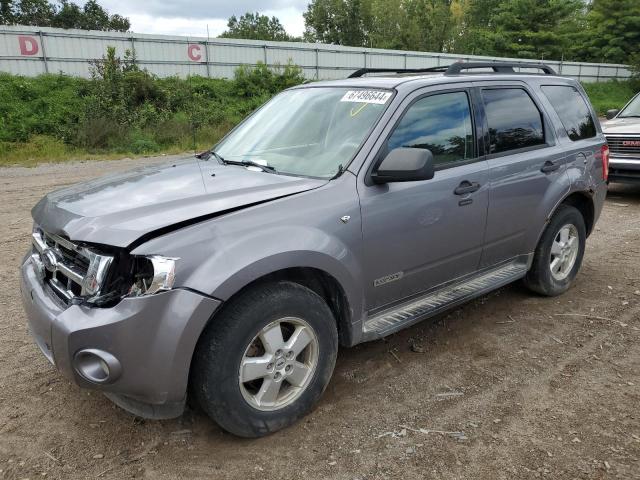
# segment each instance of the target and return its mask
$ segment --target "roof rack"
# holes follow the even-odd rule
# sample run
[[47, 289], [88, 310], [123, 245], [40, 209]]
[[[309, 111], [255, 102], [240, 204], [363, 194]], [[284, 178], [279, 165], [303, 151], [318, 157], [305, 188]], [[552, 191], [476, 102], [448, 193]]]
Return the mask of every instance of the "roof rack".
[[420, 68], [416, 69], [392, 68], [362, 68], [353, 72], [348, 78], [354, 78], [361, 77], [368, 73], [417, 73], [440, 72], [446, 72], [449, 66], [436, 66], [438, 67]]
[[[545, 75], [556, 75], [556, 72], [548, 65], [541, 63], [508, 62], [498, 61], [489, 61], [487, 62], [457, 62], [447, 66], [439, 66], [427, 68], [410, 69], [380, 68], [361, 68], [352, 73], [348, 78], [357, 78], [369, 73], [430, 73], [442, 72], [446, 75], [473, 74], [474, 72], [466, 72], [464, 71], [483, 68], [492, 68], [494, 73], [517, 73], [514, 68], [540, 69]], [[474, 73], [487, 73], [485, 72], [476, 72]]]
[[[488, 61], [486, 62], [456, 62], [448, 67], [445, 73], [447, 75], [454, 75], [463, 73], [463, 70], [470, 70], [482, 68], [491, 68], [496, 73], [518, 73], [513, 68], [521, 68], [538, 69], [547, 75], [556, 75], [556, 72], [548, 65], [541, 63], [510, 62], [500, 61]], [[474, 72], [466, 72], [470, 74]]]

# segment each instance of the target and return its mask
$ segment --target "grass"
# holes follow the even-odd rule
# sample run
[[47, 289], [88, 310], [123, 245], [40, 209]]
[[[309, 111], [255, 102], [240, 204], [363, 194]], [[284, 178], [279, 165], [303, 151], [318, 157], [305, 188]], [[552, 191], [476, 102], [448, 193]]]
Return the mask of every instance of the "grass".
[[592, 83], [584, 83], [583, 85], [598, 115], [604, 116], [609, 109], [620, 109], [638, 92], [634, 88], [636, 82], [630, 82], [608, 81], [610, 82]]
[[158, 78], [147, 72], [127, 65], [116, 58], [114, 49], [108, 47], [108, 54], [93, 67], [91, 80], [62, 75], [42, 75], [30, 78], [0, 72], [0, 166], [17, 165], [33, 166], [45, 162], [59, 162], [83, 159], [106, 159], [193, 151], [212, 146], [232, 127], [279, 91], [303, 82], [302, 69], [291, 64], [269, 67], [261, 63], [254, 68], [238, 67], [233, 79], [194, 77], [183, 79], [176, 77]]
[[43, 163], [55, 163], [90, 160], [116, 160], [128, 158], [177, 154], [204, 150], [211, 147], [217, 140], [214, 136], [211, 141], [201, 138], [197, 142], [194, 149], [192, 139], [187, 139], [175, 145], [167, 146], [158, 150], [148, 151], [129, 151], [125, 149], [94, 151], [68, 145], [58, 139], [45, 135], [35, 135], [26, 142], [0, 142], [0, 167], [20, 166], [25, 167], [34, 167]]

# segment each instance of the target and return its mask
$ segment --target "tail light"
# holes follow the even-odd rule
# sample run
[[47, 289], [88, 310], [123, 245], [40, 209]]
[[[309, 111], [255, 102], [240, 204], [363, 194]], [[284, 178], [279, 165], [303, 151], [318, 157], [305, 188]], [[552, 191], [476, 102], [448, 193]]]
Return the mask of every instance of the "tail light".
[[607, 181], [608, 180], [609, 168], [609, 149], [608, 145], [603, 145], [601, 148], [601, 154], [600, 154], [602, 162], [602, 167], [603, 171], [602, 172], [603, 180]]

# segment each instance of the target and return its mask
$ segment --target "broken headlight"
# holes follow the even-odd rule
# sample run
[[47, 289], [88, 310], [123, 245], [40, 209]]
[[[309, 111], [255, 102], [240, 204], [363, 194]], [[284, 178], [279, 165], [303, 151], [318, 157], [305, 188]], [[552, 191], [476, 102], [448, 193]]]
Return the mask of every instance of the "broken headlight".
[[135, 257], [134, 264], [133, 282], [128, 292], [128, 297], [138, 297], [148, 295], [172, 289], [175, 279], [175, 264], [178, 259], [154, 255], [147, 257]]

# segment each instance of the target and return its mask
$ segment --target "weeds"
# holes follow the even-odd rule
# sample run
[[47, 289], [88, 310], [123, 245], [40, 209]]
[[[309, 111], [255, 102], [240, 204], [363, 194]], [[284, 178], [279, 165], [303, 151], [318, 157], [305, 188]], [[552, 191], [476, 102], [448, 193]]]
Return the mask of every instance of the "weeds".
[[97, 158], [182, 151], [210, 147], [244, 117], [279, 91], [303, 82], [302, 69], [291, 64], [271, 69], [262, 64], [252, 68], [240, 67], [233, 80], [192, 77], [181, 79], [176, 77], [160, 78], [138, 68], [128, 52], [123, 59], [117, 57], [113, 48], [108, 48], [105, 56], [91, 66], [91, 80], [59, 75], [46, 75], [30, 78], [0, 73], [0, 164], [32, 164], [38, 161], [57, 161], [80, 158]]

